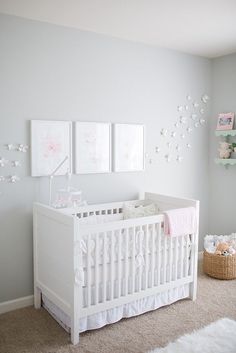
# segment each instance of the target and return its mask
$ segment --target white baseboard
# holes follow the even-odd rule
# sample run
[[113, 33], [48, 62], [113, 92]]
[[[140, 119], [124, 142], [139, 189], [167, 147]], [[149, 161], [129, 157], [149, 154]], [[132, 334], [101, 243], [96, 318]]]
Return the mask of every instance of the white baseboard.
[[1, 314], [18, 309], [33, 305], [34, 297], [33, 295], [25, 297], [24, 297], [13, 300], [0, 303], [0, 314]]

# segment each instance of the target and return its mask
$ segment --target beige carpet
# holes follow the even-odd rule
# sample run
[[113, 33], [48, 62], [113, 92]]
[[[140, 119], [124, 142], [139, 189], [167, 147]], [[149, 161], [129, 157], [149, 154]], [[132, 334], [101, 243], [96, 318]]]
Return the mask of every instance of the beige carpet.
[[31, 307], [0, 315], [0, 353], [99, 353], [141, 353], [146, 352], [160, 346], [164, 346], [169, 342], [184, 334], [189, 333], [223, 317], [227, 317], [236, 320], [236, 280], [230, 281], [215, 280], [200, 273], [198, 285], [198, 297], [196, 303], [189, 300], [184, 300], [152, 312], [147, 313], [137, 317], [123, 320], [115, 324], [107, 326], [101, 329], [84, 333], [80, 337], [80, 342], [78, 346], [72, 346], [69, 341], [69, 336], [44, 309], [36, 310]]

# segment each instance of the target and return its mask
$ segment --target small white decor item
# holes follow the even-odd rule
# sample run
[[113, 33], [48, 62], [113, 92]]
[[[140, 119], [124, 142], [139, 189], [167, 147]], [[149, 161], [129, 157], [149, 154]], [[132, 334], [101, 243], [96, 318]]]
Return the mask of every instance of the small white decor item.
[[186, 97], [188, 101], [189, 101], [193, 98], [189, 95], [186, 96], [188, 97]]
[[177, 122], [173, 125], [176, 127], [180, 126], [179, 125], [179, 122]]
[[178, 155], [176, 158], [177, 163], [178, 162], [182, 162], [183, 158], [183, 157]]
[[199, 103], [197, 102], [193, 102], [193, 106], [194, 108], [198, 108], [199, 107]]
[[179, 112], [183, 111], [183, 106], [178, 106], [177, 109]]
[[199, 121], [201, 125], [204, 125], [206, 121], [205, 119], [200, 119], [200, 121]]
[[199, 121], [195, 122], [194, 126], [197, 128], [199, 127], [199, 122], [197, 122]]
[[206, 326], [197, 331], [193, 331], [191, 334], [187, 334], [179, 338], [175, 341], [170, 343], [164, 348], [157, 348], [148, 353], [173, 353], [171, 352], [180, 353], [197, 353], [201, 352], [208, 353], [234, 353], [236, 345], [236, 337], [235, 333], [236, 327], [236, 321], [232, 320], [228, 318], [223, 318]]
[[197, 118], [197, 114], [192, 114], [191, 116], [192, 120], [195, 120]]
[[138, 124], [115, 124], [114, 127], [114, 171], [118, 172], [133, 171], [143, 171], [145, 166], [144, 165], [144, 125]]
[[185, 134], [182, 133], [180, 136], [183, 140], [185, 138]]
[[0, 157], [0, 167], [5, 167], [8, 163], [8, 159], [7, 161], [4, 157]]
[[9, 175], [8, 182], [11, 183], [15, 183], [19, 181], [20, 179], [18, 176], [14, 175], [10, 176]]
[[166, 135], [167, 137], [167, 134], [168, 130], [163, 128], [160, 133], [161, 135], [165, 137]]
[[76, 171], [76, 174], [105, 173], [111, 172], [111, 124], [107, 123], [87, 122], [76, 122], [75, 127], [75, 159], [76, 163], [75, 167]]
[[184, 107], [186, 111], [189, 109], [188, 105], [185, 105]]
[[169, 149], [172, 145], [172, 143], [171, 142], [167, 142], [167, 146]]
[[5, 176], [0, 176], [0, 182], [4, 182], [5, 180]]
[[71, 172], [71, 159], [72, 143], [71, 139], [72, 129], [72, 123], [65, 121], [51, 121], [31, 120], [31, 176], [49, 176], [63, 159], [68, 156], [66, 163], [57, 171], [56, 175], [65, 175], [68, 171]]
[[28, 151], [29, 146], [28, 145], [20, 144], [17, 146], [17, 151], [25, 153]]
[[201, 98], [201, 99], [203, 102], [203, 103], [207, 104], [210, 99], [210, 97], [206, 94], [204, 94]]
[[176, 131], [172, 131], [171, 134], [172, 139], [173, 138], [176, 137]]
[[12, 168], [13, 167], [20, 167], [21, 165], [20, 161], [16, 161], [18, 160], [14, 161], [11, 161]]
[[223, 159], [227, 159], [230, 158], [231, 151], [232, 151], [230, 143], [221, 141], [220, 144], [220, 148], [218, 149], [219, 153], [219, 158]]
[[189, 143], [187, 143], [186, 146], [189, 150], [191, 148], [191, 144]]
[[155, 152], [158, 153], [160, 152], [160, 148], [157, 146], [156, 145]]

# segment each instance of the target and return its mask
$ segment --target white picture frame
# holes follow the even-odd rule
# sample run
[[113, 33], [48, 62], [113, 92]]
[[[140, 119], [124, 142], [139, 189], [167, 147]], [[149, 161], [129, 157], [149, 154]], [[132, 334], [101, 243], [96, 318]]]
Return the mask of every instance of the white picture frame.
[[31, 176], [35, 177], [44, 176], [49, 176], [66, 157], [68, 158], [54, 175], [64, 175], [72, 172], [72, 123], [68, 121], [57, 121], [31, 120]]
[[140, 124], [114, 124], [114, 155], [113, 168], [115, 172], [122, 172], [141, 171], [145, 171], [145, 129], [144, 125]]
[[111, 172], [111, 123], [91, 122], [75, 122], [75, 174], [109, 173]]

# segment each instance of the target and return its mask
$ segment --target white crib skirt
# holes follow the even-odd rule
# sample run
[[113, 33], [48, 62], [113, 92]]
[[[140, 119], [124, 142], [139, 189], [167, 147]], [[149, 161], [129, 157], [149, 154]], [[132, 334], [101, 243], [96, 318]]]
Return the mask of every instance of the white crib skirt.
[[[180, 286], [161, 293], [140, 299], [127, 304], [123, 305], [86, 317], [80, 319], [79, 331], [82, 332], [89, 330], [97, 329], [109, 324], [115, 323], [123, 318], [126, 318], [139, 315], [144, 313], [150, 311], [157, 309], [163, 306], [168, 305], [182, 299], [189, 297], [189, 283], [184, 285]], [[43, 302], [43, 306], [57, 321], [65, 330], [69, 332], [71, 324], [70, 321], [70, 317], [54, 304], [44, 295], [42, 297]]]

